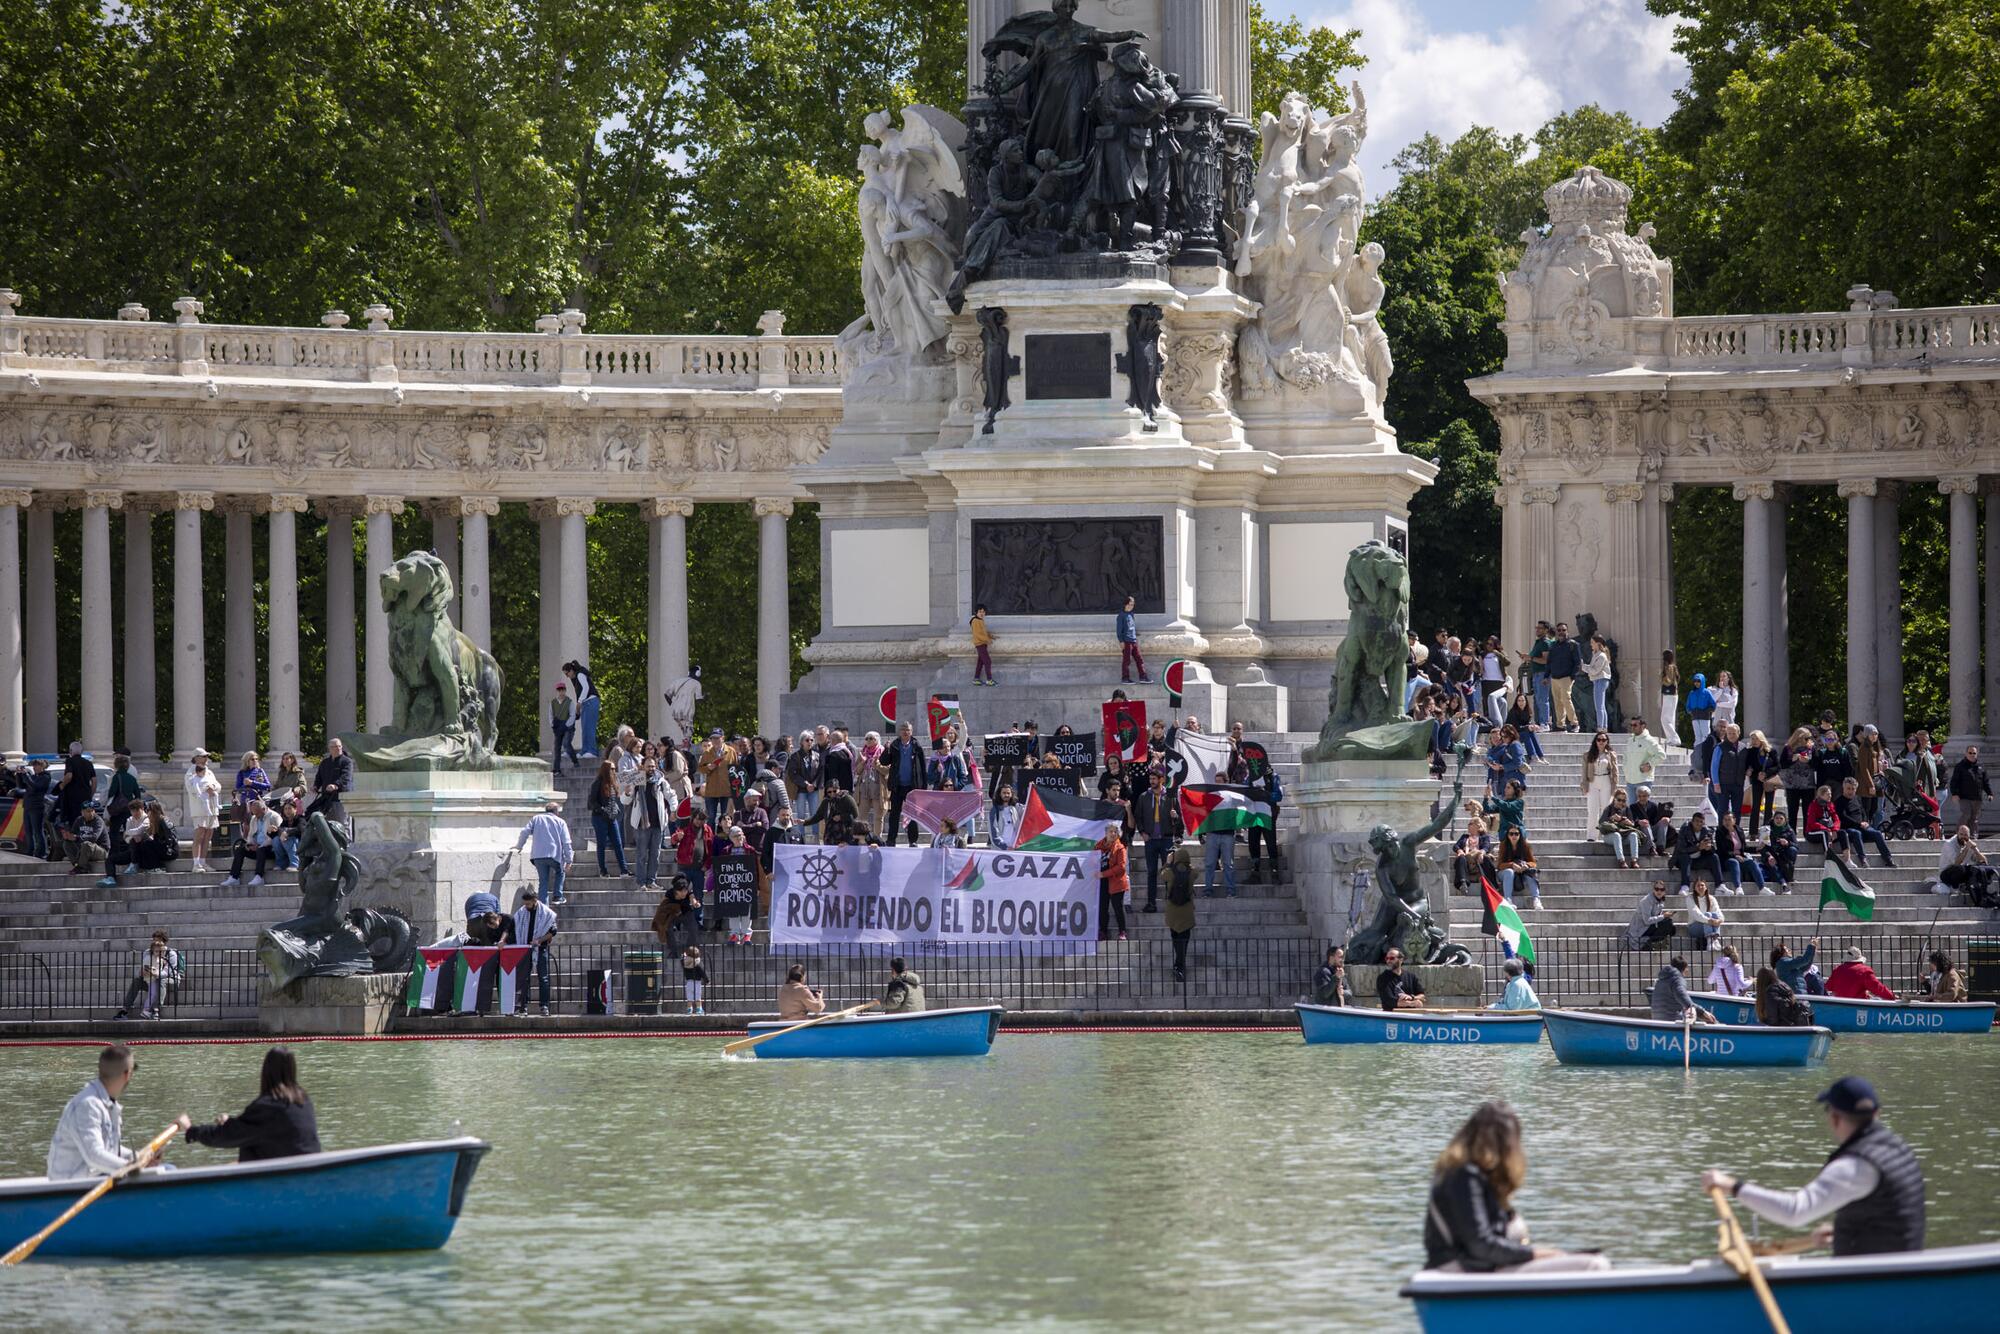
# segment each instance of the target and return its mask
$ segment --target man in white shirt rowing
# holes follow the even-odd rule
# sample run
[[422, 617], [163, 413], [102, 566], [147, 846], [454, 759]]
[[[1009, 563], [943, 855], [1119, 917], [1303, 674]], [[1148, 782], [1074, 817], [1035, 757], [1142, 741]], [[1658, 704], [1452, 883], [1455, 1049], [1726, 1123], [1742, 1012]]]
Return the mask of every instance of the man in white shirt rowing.
[[[135, 1163], [139, 1154], [122, 1145], [122, 1109], [118, 1101], [137, 1068], [136, 1057], [129, 1046], [117, 1043], [100, 1051], [97, 1077], [85, 1085], [65, 1106], [48, 1153], [46, 1174], [51, 1180], [111, 1175]], [[175, 1119], [183, 1132], [192, 1123], [185, 1113]]]

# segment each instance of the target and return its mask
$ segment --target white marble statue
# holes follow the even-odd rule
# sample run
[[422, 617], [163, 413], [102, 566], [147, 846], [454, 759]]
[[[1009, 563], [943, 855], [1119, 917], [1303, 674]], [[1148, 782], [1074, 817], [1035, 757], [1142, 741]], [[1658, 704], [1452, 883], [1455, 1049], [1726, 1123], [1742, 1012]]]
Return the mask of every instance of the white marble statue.
[[1375, 318], [1384, 290], [1379, 277], [1380, 248], [1367, 257], [1356, 250], [1363, 209], [1363, 179], [1356, 157], [1366, 132], [1366, 106], [1357, 84], [1353, 111], [1315, 122], [1307, 98], [1293, 91], [1282, 98], [1279, 114], [1263, 116], [1261, 158], [1252, 200], [1245, 208], [1237, 272], [1263, 309], [1238, 343], [1245, 394], [1330, 393], [1347, 406], [1379, 415], [1392, 362]]
[[864, 179], [857, 203], [863, 241], [862, 290], [865, 313], [841, 334], [851, 370], [890, 356], [906, 362], [939, 362], [947, 326], [942, 302], [963, 246], [966, 210], [964, 181], [958, 154], [966, 133], [962, 124], [946, 113], [927, 105], [905, 107], [900, 130], [888, 112], [873, 112], [864, 123], [874, 143], [863, 145], [857, 161]]

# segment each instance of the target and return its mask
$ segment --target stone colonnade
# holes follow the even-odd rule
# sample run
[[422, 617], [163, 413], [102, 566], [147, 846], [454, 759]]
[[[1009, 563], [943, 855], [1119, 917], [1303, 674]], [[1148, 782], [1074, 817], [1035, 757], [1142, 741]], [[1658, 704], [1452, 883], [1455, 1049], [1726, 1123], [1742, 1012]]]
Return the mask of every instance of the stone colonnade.
[[[395, 557], [392, 519], [417, 504], [431, 517], [434, 548], [454, 574], [457, 624], [483, 648], [491, 644], [491, 526], [503, 500], [494, 494], [419, 500], [390, 495], [315, 498], [292, 491], [253, 496], [184, 489], [163, 495], [106, 489], [65, 492], [0, 487], [0, 753], [11, 759], [60, 750], [71, 738], [59, 737], [54, 594], [56, 560], [53, 513], [64, 506], [80, 508], [81, 742], [100, 757], [123, 745], [143, 763], [166, 748], [181, 763], [202, 746], [229, 759], [257, 746], [259, 720], [268, 717], [270, 752], [303, 751], [299, 618], [324, 614], [326, 734], [387, 727], [393, 699], [387, 619], [373, 590]], [[586, 520], [597, 508], [592, 498], [560, 497], [528, 504], [541, 532], [541, 680], [511, 687], [539, 689], [540, 747], [547, 754], [552, 742], [548, 705], [563, 661], [590, 660]], [[641, 502], [650, 527], [648, 735], [669, 731], [664, 691], [689, 673], [686, 527], [696, 501], [674, 495]], [[777, 727], [778, 701], [790, 685], [789, 566], [785, 522], [794, 507], [787, 497], [754, 499], [759, 525], [758, 707], [760, 731]], [[300, 607], [298, 576], [298, 518], [310, 507], [326, 520], [327, 572], [324, 607]], [[209, 736], [205, 618], [218, 613], [226, 623], [222, 737]], [[123, 640], [113, 645], [110, 518], [121, 512], [125, 535]], [[264, 644], [255, 635], [254, 520], [266, 516], [268, 617]], [[173, 689], [167, 735], [161, 736], [155, 693], [156, 650], [162, 628], [169, 634]], [[221, 515], [226, 587], [205, 588], [202, 554]], [[163, 628], [156, 613], [152, 576], [160, 557], [173, 562], [173, 599]], [[357, 608], [354, 520], [366, 521], [366, 595]], [[153, 514], [173, 514], [171, 550], [155, 552]], [[114, 718], [114, 670], [125, 673], [125, 716]], [[356, 625], [362, 626], [363, 663], [357, 676]]]

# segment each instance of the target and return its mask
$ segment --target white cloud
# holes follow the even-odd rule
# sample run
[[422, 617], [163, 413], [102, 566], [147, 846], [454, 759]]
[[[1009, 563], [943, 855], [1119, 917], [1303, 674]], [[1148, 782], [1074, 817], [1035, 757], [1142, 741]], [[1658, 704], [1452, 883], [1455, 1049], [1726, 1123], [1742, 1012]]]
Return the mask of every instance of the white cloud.
[[1369, 135], [1362, 157], [1371, 194], [1393, 185], [1390, 160], [1425, 132], [1449, 140], [1477, 123], [1508, 133], [1531, 133], [1558, 112], [1593, 101], [1655, 125], [1673, 109], [1672, 92], [1685, 81], [1685, 65], [1671, 49], [1673, 23], [1647, 14], [1643, 0], [1538, 0], [1520, 22], [1475, 28], [1427, 17], [1423, 0], [1352, 0], [1340, 5], [1299, 3], [1291, 7], [1309, 24], [1361, 29], [1359, 48], [1369, 62], [1358, 74], [1369, 109]]

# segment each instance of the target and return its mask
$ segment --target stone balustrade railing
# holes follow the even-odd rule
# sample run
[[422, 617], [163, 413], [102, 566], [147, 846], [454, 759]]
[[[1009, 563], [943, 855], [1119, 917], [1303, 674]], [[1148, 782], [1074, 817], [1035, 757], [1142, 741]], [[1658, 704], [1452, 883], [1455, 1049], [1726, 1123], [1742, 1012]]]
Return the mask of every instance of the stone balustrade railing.
[[767, 315], [761, 336], [584, 335], [579, 313], [546, 317], [532, 334], [398, 330], [388, 327], [386, 307], [370, 307], [367, 328], [347, 329], [343, 312], [329, 312], [328, 327], [315, 329], [201, 323], [199, 302], [182, 299], [176, 324], [149, 321], [143, 308], [129, 307], [115, 320], [27, 317], [13, 313], [19, 298], [0, 288], [0, 370], [70, 372], [341, 382], [548, 385], [745, 390], [792, 386], [838, 388], [841, 378], [840, 352], [833, 336], [784, 336], [781, 315]]
[[1779, 315], [1684, 317], [1672, 321], [1671, 363], [1678, 365], [1709, 367], [1734, 363], [1778, 362], [1795, 365], [1867, 366], [1895, 364], [1923, 357], [1933, 362], [2000, 358], [2000, 305], [1921, 309], [1874, 308], [1858, 311]]

